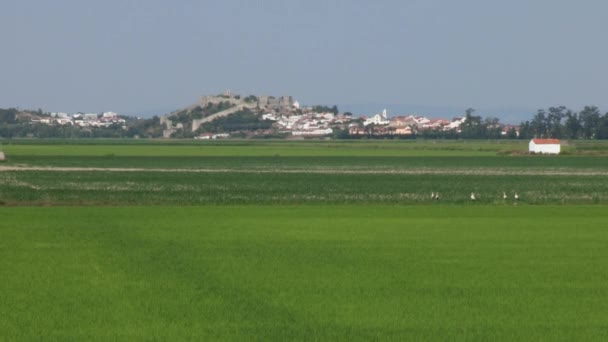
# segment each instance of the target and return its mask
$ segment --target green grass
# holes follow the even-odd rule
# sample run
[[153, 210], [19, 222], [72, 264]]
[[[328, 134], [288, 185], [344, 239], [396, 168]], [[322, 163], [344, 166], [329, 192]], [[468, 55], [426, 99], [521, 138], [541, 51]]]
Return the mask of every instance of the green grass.
[[501, 167], [516, 168], [587, 168], [604, 169], [608, 167], [608, 159], [602, 155], [608, 145], [603, 142], [576, 141], [564, 147], [567, 155], [555, 156], [545, 156], [511, 155], [512, 152], [523, 153], [527, 148], [527, 142], [506, 140], [492, 141], [313, 141], [212, 141], [204, 142], [189, 140], [73, 140], [42, 141], [38, 140], [10, 140], [1, 145], [8, 158], [4, 165], [88, 167], [183, 168], [214, 168], [247, 169], [274, 168], [297, 169], [308, 168], [371, 169]]
[[6, 153], [10, 156], [28, 155], [37, 156], [178, 156], [186, 157], [199, 156], [424, 156], [491, 156], [503, 151], [526, 151], [528, 143], [520, 141], [294, 141], [219, 141], [215, 142], [179, 141], [113, 141], [109, 140], [91, 141], [77, 141], [52, 141], [48, 143], [44, 141], [11, 141], [3, 145]]
[[[339, 204], [372, 203], [437, 205], [430, 198], [431, 192], [441, 192], [441, 203], [476, 205], [480, 203], [499, 205], [513, 205], [513, 199], [503, 201], [501, 193], [506, 192], [511, 196], [517, 191], [521, 197], [519, 204], [608, 204], [608, 175], [576, 176], [572, 175], [554, 176], [506, 174], [502, 175], [404, 174], [342, 174], [297, 172], [293, 173], [271, 172], [267, 173], [231, 172], [191, 173], [169, 172], [72, 172], [19, 171], [15, 172], [3, 172], [0, 178], [0, 203], [6, 205], [189, 205], [216, 204]], [[471, 192], [477, 193], [477, 200], [474, 204], [468, 199]]]
[[420, 155], [433, 156], [487, 156], [496, 155], [495, 151], [460, 149], [411, 149], [394, 147], [390, 148], [379, 148], [372, 146], [350, 146], [343, 148], [332, 146], [312, 146], [305, 144], [299, 146], [285, 146], [281, 145], [275, 146], [222, 146], [210, 145], [190, 146], [142, 145], [125, 146], [117, 145], [84, 145], [80, 146], [60, 145], [19, 145], [7, 146], [3, 149], [9, 155], [56, 156], [79, 156], [83, 155], [90, 156], [180, 156], [188, 157], [197, 156], [416, 156]]
[[[135, 141], [127, 143], [109, 140], [105, 141], [77, 141], [70, 144], [60, 141], [44, 145], [30, 141], [18, 141], [5, 147], [9, 156], [5, 166], [111, 168], [215, 170], [220, 172], [187, 173], [181, 172], [101, 172], [12, 171], [0, 173], [0, 205], [154, 205], [247, 204], [292, 204], [311, 203], [320, 204], [375, 203], [432, 204], [429, 200], [431, 192], [440, 192], [444, 203], [458, 204], [467, 203], [470, 192], [478, 193], [478, 202], [501, 205], [513, 203], [502, 199], [502, 192], [519, 192], [522, 204], [600, 204], [608, 202], [608, 158], [594, 155], [529, 156], [500, 154], [501, 149], [523, 144], [517, 141], [378, 141], [333, 142], [317, 141], [292, 142], [288, 141], [227, 141], [213, 142], [179, 141]], [[598, 141], [595, 145], [585, 142], [586, 146], [604, 146]], [[354, 171], [370, 174], [340, 174]]]
[[[134, 172], [38, 170], [0, 171], [0, 340], [416, 340], [606, 340], [608, 336], [608, 248], [608, 211], [604, 205], [608, 202], [608, 143], [575, 142], [566, 149], [569, 154], [556, 157], [509, 155], [513, 151], [526, 150], [526, 142], [512, 141], [304, 141], [223, 141], [219, 142], [114, 140], [55, 141], [21, 140], [2, 143], [9, 160], [0, 166], [129, 168], [164, 169], [169, 172], [138, 170]], [[502, 200], [502, 191], [520, 193], [521, 201]], [[441, 202], [430, 201], [430, 191], [441, 192]], [[467, 197], [474, 190], [479, 198], [474, 204]]]
[[608, 212], [605, 207], [457, 206], [423, 207], [375, 206], [244, 206], [95, 208], [91, 207], [47, 208], [0, 208], [0, 340], [258, 340], [262, 341], [321, 340], [501, 340], [602, 341], [608, 339], [608, 233]]
[[[23, 139], [0, 141], [2, 148], [11, 156], [33, 155], [40, 156], [185, 156], [298, 156], [302, 157], [321, 156], [484, 156], [519, 154], [527, 152], [528, 141], [520, 140], [348, 140], [316, 140], [298, 141], [276, 140], [231, 140], [209, 141], [183, 140], [149, 140], [94, 139], [56, 140]], [[562, 150], [565, 154], [604, 155], [608, 154], [608, 141], [594, 141], [574, 140], [563, 142]]]
[[438, 156], [395, 156], [391, 157], [367, 156], [314, 156], [310, 157], [256, 156], [96, 156], [67, 156], [13, 155], [8, 162], [0, 165], [13, 166], [76, 167], [168, 169], [220, 169], [243, 170], [398, 170], [425, 169], [468, 169], [493, 168], [521, 170], [552, 170], [559, 169], [608, 170], [608, 158], [596, 156]]

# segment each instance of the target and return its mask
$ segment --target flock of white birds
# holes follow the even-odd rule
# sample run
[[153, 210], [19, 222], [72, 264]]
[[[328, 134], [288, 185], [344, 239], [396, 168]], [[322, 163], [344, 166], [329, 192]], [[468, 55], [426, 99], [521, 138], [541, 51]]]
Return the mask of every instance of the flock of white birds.
[[[432, 192], [431, 195], [431, 199], [434, 200], [440, 200], [440, 193], [438, 192]], [[472, 201], [476, 201], [478, 197], [474, 192], [471, 192], [470, 196], [470, 200]], [[513, 196], [514, 201], [518, 201], [520, 197], [519, 196], [517, 192], [515, 192]], [[504, 199], [502, 200], [507, 200], [509, 197], [506, 192], [503, 192], [502, 198]]]

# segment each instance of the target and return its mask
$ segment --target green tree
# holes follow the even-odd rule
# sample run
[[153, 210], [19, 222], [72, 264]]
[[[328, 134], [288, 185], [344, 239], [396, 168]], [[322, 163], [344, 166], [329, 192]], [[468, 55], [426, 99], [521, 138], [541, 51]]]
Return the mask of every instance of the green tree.
[[254, 95], [250, 95], [246, 97], [245, 96], [244, 101], [247, 103], [253, 103], [258, 102], [258, 97]]
[[485, 136], [479, 137], [481, 138], [498, 139], [502, 137], [502, 130], [500, 122], [498, 118], [494, 117], [488, 117], [484, 119], [481, 132]]
[[11, 108], [7, 109], [0, 109], [0, 123], [11, 124], [16, 122], [16, 119], [18, 110], [14, 108]]
[[509, 139], [516, 139], [518, 138], [517, 131], [514, 127], [510, 127], [507, 132], [506, 137]]
[[545, 110], [539, 109], [536, 114], [533, 118], [530, 123], [530, 130], [534, 137], [540, 138], [547, 137], [548, 133], [547, 118]]
[[608, 113], [607, 111], [600, 119], [597, 131], [597, 139], [608, 139]]
[[570, 139], [576, 139], [580, 137], [582, 127], [577, 113], [569, 111], [566, 115], [564, 127], [565, 129], [565, 136]]
[[582, 134], [583, 138], [587, 139], [591, 139], [596, 138], [598, 131], [601, 116], [600, 112], [598, 108], [594, 106], [585, 106], [583, 110], [579, 114], [579, 119], [581, 123], [582, 127]]
[[531, 126], [530, 121], [525, 121], [520, 124], [519, 135], [519, 139], [526, 139], [524, 140], [530, 139], [534, 137], [534, 134], [531, 128]]
[[317, 113], [323, 113], [330, 112], [336, 114], [340, 113], [339, 112], [337, 105], [332, 106], [332, 107], [321, 105], [317, 105], [312, 107], [312, 110]]
[[266, 130], [272, 127], [272, 122], [263, 120], [249, 109], [245, 109], [221, 118], [218, 118], [210, 122], [205, 123], [201, 125], [197, 133], [209, 132], [210, 133], [219, 133], [228, 132], [245, 131]]
[[485, 127], [482, 123], [482, 118], [479, 116], [473, 115], [476, 111], [472, 108], [468, 108], [465, 112], [465, 120], [461, 126], [461, 137], [467, 139], [477, 139], [485, 137]]
[[563, 118], [565, 118], [570, 111], [564, 106], [557, 107], [549, 107], [546, 118], [546, 124], [548, 133], [548, 137], [555, 138], [562, 138], [564, 132], [564, 128], [561, 122]]
[[337, 105], [336, 105], [332, 106], [332, 107], [330, 111], [335, 115], [337, 115], [339, 113], [339, 109], [338, 109]]

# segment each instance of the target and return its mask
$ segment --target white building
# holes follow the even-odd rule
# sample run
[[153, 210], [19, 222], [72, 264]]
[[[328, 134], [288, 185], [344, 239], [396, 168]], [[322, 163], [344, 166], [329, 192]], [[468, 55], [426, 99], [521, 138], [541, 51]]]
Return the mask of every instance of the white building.
[[106, 119], [109, 118], [117, 118], [118, 116], [118, 114], [114, 112], [105, 112], [102, 114], [102, 118]]
[[529, 153], [550, 154], [559, 154], [561, 151], [561, 147], [560, 140], [556, 139], [532, 139], [529, 144]]
[[68, 119], [70, 117], [68, 113], [59, 112], [57, 113], [51, 113], [51, 117], [55, 118]]
[[214, 140], [224, 138], [229, 138], [230, 136], [230, 134], [226, 133], [219, 133], [215, 134], [211, 133], [205, 133], [201, 135], [194, 138], [194, 139], [199, 140]]
[[83, 119], [86, 121], [92, 121], [97, 120], [98, 116], [97, 114], [91, 113], [87, 113], [83, 115]]
[[448, 125], [444, 127], [444, 130], [456, 130], [460, 131], [460, 126], [466, 121], [466, 117], [462, 117], [464, 118], [454, 118]]
[[317, 129], [306, 131], [293, 131], [292, 134], [294, 136], [316, 136], [327, 135], [333, 133], [333, 131], [330, 127], [325, 129]]
[[280, 119], [274, 115], [275, 114], [267, 113], [262, 115], [262, 120], [278, 121]]
[[388, 110], [384, 109], [382, 114], [377, 114], [370, 118], [364, 121], [364, 126], [371, 125], [369, 124], [382, 125], [387, 125], [391, 122], [388, 119], [387, 111]]

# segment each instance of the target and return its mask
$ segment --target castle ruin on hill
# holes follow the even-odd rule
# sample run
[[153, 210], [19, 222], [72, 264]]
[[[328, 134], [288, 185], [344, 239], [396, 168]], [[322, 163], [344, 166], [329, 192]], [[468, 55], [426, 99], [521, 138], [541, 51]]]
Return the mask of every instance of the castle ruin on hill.
[[200, 96], [199, 105], [203, 107], [213, 103], [228, 102], [234, 105], [241, 105], [246, 104], [250, 106], [254, 106], [261, 109], [275, 110], [286, 109], [292, 109], [296, 103], [291, 96], [283, 96], [279, 97], [269, 96], [256, 96], [242, 97], [238, 95], [232, 95], [230, 92], [226, 92], [221, 95], [215, 96]]
[[[280, 112], [290, 111], [299, 108], [297, 101], [294, 101], [292, 96], [283, 96], [279, 97], [269, 96], [255, 96], [251, 95], [246, 97], [235, 95], [228, 91], [219, 95], [211, 96], [207, 95], [201, 96], [198, 103], [183, 110], [192, 110], [199, 106], [205, 109], [209, 104], [230, 103], [231, 107], [222, 111], [200, 119], [196, 119], [192, 120], [192, 132], [195, 132], [204, 123], [212, 121], [218, 118], [224, 117], [244, 109]], [[165, 125], [164, 136], [169, 137], [176, 131], [181, 128], [174, 125], [170, 118], [181, 111], [176, 111], [161, 118], [161, 124]]]

